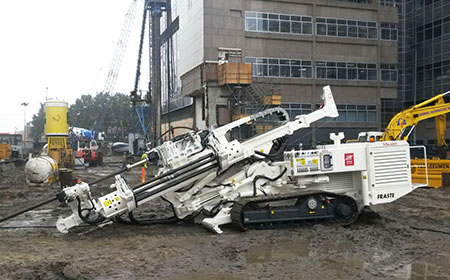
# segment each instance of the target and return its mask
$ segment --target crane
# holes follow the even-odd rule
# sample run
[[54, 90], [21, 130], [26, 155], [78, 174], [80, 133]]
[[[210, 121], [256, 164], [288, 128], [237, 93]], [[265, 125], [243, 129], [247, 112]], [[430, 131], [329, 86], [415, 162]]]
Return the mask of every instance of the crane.
[[112, 61], [108, 72], [107, 77], [103, 91], [105, 93], [113, 93], [114, 89], [120, 69], [123, 57], [125, 53], [128, 42], [132, 29], [136, 13], [137, 0], [132, 0], [124, 19], [120, 35], [118, 40], [116, 46]]

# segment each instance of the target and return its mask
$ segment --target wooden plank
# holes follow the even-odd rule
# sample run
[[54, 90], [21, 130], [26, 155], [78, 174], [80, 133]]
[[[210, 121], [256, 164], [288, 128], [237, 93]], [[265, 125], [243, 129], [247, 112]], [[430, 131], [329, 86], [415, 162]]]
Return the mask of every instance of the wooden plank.
[[245, 63], [237, 62], [239, 63], [231, 62], [218, 65], [218, 85], [221, 86], [227, 84], [251, 84], [252, 80], [252, 68], [250, 63]]

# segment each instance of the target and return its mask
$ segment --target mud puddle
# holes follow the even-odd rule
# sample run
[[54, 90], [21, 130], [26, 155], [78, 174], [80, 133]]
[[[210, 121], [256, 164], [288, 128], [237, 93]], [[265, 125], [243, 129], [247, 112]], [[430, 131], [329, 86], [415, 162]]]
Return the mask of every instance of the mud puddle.
[[262, 263], [267, 262], [289, 260], [293, 260], [298, 258], [307, 257], [309, 253], [309, 241], [305, 240], [301, 241], [287, 240], [282, 240], [274, 244], [266, 243], [262, 243], [255, 245], [251, 246], [248, 250], [246, 254], [246, 260], [248, 264]]

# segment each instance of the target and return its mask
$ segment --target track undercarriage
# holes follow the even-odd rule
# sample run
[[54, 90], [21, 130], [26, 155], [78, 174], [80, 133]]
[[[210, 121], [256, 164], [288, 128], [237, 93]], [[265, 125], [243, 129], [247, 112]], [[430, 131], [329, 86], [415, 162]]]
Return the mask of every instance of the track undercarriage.
[[358, 207], [355, 200], [347, 196], [323, 192], [316, 193], [296, 193], [273, 196], [243, 198], [234, 204], [231, 213], [231, 217], [233, 224], [244, 230], [251, 229], [263, 229], [315, 223], [337, 223], [343, 225], [348, 225], [355, 221], [359, 212]]

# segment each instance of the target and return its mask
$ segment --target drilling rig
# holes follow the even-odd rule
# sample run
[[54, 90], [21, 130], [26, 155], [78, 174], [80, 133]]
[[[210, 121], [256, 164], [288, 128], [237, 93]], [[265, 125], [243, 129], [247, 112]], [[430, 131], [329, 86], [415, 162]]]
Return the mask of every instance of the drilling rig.
[[[72, 228], [82, 224], [99, 225], [107, 220], [130, 223], [140, 223], [133, 215], [134, 210], [157, 198], [162, 198], [172, 205], [175, 221], [193, 217], [194, 221], [217, 233], [222, 233], [221, 226], [231, 223], [243, 229], [258, 229], [310, 222], [333, 222], [341, 224], [350, 224], [356, 219], [359, 212], [366, 206], [392, 202], [421, 186], [411, 182], [410, 159], [410, 147], [407, 141], [342, 143], [343, 133], [330, 135], [333, 144], [321, 146], [310, 150], [285, 150], [288, 136], [300, 129], [307, 128], [313, 123], [326, 117], [335, 118], [338, 114], [330, 87], [326, 86], [323, 90], [324, 107], [309, 114], [296, 116], [295, 120], [290, 120], [286, 111], [280, 108], [272, 108], [238, 120], [213, 130], [189, 132], [146, 152], [147, 157], [141, 161], [128, 165], [124, 169], [90, 183], [80, 182], [64, 189], [53, 198], [36, 205], [37, 207], [57, 199], [70, 207], [72, 214], [58, 219], [56, 226], [60, 232], [66, 233]], [[269, 115], [278, 116], [281, 123], [278, 127], [242, 142], [228, 138], [232, 129]], [[157, 176], [131, 187], [120, 174], [145, 163], [158, 165]], [[114, 191], [98, 198], [92, 198], [91, 187], [102, 180], [115, 177], [115, 182], [111, 187]], [[30, 207], [0, 220], [5, 220], [34, 208]]]

